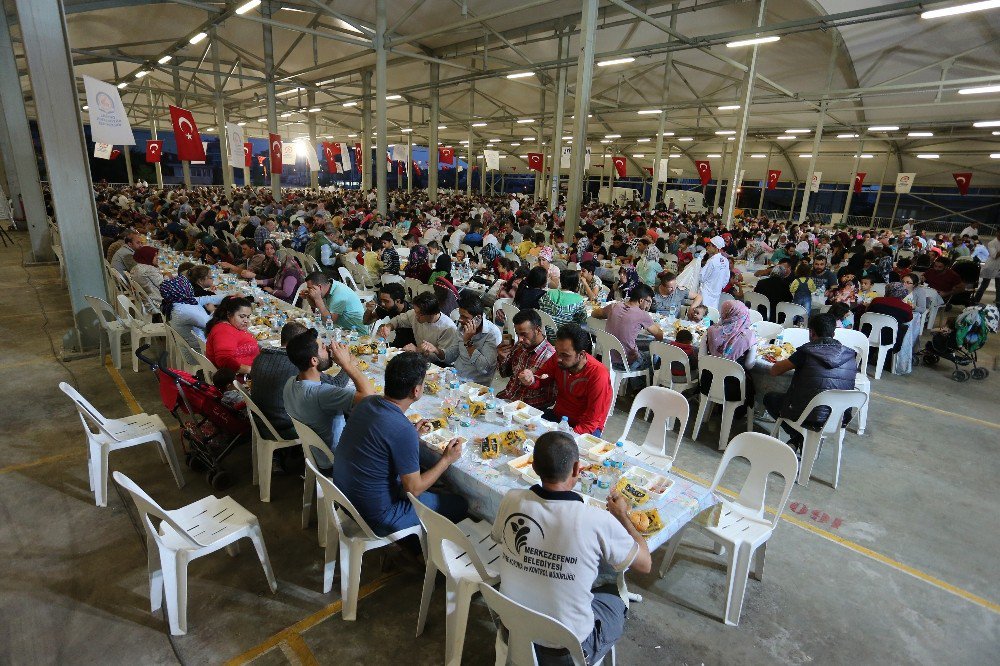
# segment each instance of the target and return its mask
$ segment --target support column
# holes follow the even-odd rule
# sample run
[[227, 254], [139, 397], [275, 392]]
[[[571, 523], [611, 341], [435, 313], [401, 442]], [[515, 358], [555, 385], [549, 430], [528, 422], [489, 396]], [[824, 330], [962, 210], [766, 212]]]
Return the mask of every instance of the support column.
[[[0, 121], [0, 171], [3, 177], [2, 186], [5, 195], [14, 201], [14, 208], [11, 215], [15, 218], [20, 217], [20, 186], [18, 182], [16, 167], [13, 161], [13, 151], [5, 122]], [[0, 118], [4, 118], [2, 95], [0, 93]]]
[[[309, 139], [312, 149], [316, 151], [317, 137], [317, 122], [315, 113], [309, 111], [307, 121]], [[310, 165], [310, 187], [314, 190], [319, 190], [318, 174], [318, 170], [314, 171]], [[314, 90], [308, 90], [307, 95], [308, 109], [314, 108], [316, 103], [316, 95]]]
[[371, 106], [372, 96], [372, 80], [373, 74], [371, 70], [367, 70], [362, 73], [362, 115], [361, 119], [362, 127], [361, 137], [362, 155], [361, 162], [358, 168], [361, 170], [361, 187], [364, 192], [372, 189], [372, 160], [371, 156], [372, 112]]
[[535, 181], [534, 186], [533, 197], [536, 201], [543, 196], [545, 189], [545, 164], [543, 148], [545, 102], [546, 102], [544, 86], [539, 93], [540, 104], [539, 107], [541, 116], [539, 119], [539, 126], [537, 130], [537, 152], [543, 156], [540, 171], [535, 172]]
[[[812, 177], [815, 171], [815, 167], [819, 152], [828, 103], [825, 98], [820, 104], [820, 113], [814, 137], [809, 166], [806, 176], [802, 202], [798, 220], [800, 224], [804, 222], [806, 218], [811, 191]], [[831, 86], [838, 52], [838, 35], [837, 31], [831, 31], [832, 35], [831, 51], [828, 63], [826, 90], [829, 91]]]
[[[10, 189], [7, 195], [15, 202], [12, 214], [16, 217], [21, 213], [19, 203], [23, 208], [30, 239], [32, 256], [35, 261], [46, 261], [52, 259], [51, 236], [47, 221], [45, 204], [41, 190], [37, 162], [24, 105], [24, 97], [20, 83], [5, 11], [0, 6], [0, 110], [3, 114], [1, 123], [6, 125], [7, 146], [1, 146]], [[79, 102], [74, 98], [71, 108], [79, 109]], [[89, 179], [89, 163], [86, 164], [86, 171]]]
[[660, 172], [663, 149], [663, 136], [665, 129], [665, 123], [666, 113], [662, 109], [659, 114], [659, 119], [653, 163], [653, 169], [650, 199], [650, 210], [654, 209], [658, 201], [659, 193]]
[[[795, 205], [795, 201], [797, 197], [799, 184], [797, 180], [793, 182], [793, 193], [791, 203], [789, 210], [789, 220], [790, 222], [794, 212]], [[808, 191], [809, 187], [809, 183], [805, 183], [803, 189]]]
[[[551, 145], [549, 199], [548, 206], [549, 211], [554, 211], [558, 203], [560, 188], [560, 177], [562, 146], [563, 120], [565, 109], [565, 96], [567, 73], [567, 67], [564, 65], [559, 67], [557, 75], [556, 100], [556, 106]], [[563, 60], [568, 57], [568, 37], [561, 35], [558, 42], [558, 60]]]
[[[175, 104], [181, 108], [184, 103], [184, 99], [181, 90], [181, 82], [179, 69], [176, 67], [172, 67], [173, 85], [175, 93]], [[189, 161], [181, 160], [182, 172], [183, 181], [186, 189], [191, 189], [191, 178]]]
[[64, 348], [86, 349], [97, 344], [101, 330], [85, 296], [96, 296], [107, 300], [103, 252], [99, 234], [98, 219], [89, 165], [89, 153], [85, 141], [70, 48], [62, 3], [17, 0], [20, 29], [31, 82], [45, 162], [51, 186], [53, 208], [63, 236], [73, 241], [63, 244], [67, 278], [76, 329], [68, 331], [63, 340]]
[[376, 152], [375, 167], [377, 187], [377, 211], [384, 219], [387, 214], [387, 175], [384, 161], [387, 151], [387, 103], [386, 99], [387, 91], [387, 54], [385, 42], [386, 22], [386, 0], [376, 0], [376, 10], [375, 33], [373, 39], [373, 45], [376, 56], [376, 68], [375, 72], [376, 86]]
[[[763, 180], [763, 184], [761, 188], [758, 205], [757, 215], [758, 217], [762, 214], [762, 210], [766, 189], [768, 185], [768, 174], [770, 170], [770, 163], [773, 149], [773, 145], [769, 143], [765, 171], [765, 177]], [[790, 211], [794, 211], [794, 207], [790, 207]]]
[[887, 170], [888, 164], [891, 158], [891, 150], [887, 150], [884, 165], [879, 180], [879, 186], [872, 212], [870, 223], [873, 226], [878, 209], [884, 185], [884, 180]]
[[853, 199], [854, 191], [854, 184], [858, 171], [861, 155], [863, 152], [864, 140], [862, 139], [859, 144], [853, 163], [851, 175], [848, 183], [848, 187], [843, 214], [843, 218], [842, 222], [846, 222], [846, 218], [849, 214], [851, 204]]
[[[406, 186], [406, 191], [411, 194], [412, 191], [413, 171], [412, 167], [413, 163], [413, 152], [412, 131], [407, 134], [407, 162], [405, 166], [405, 171], [407, 183]], [[411, 129], [412, 127], [412, 113], [411, 115]]]
[[430, 123], [428, 147], [428, 199], [433, 202], [437, 200], [439, 163], [438, 159], [439, 137], [439, 122], [440, 108], [438, 83], [440, 74], [440, 63], [430, 63], [431, 96], [430, 101]]
[[230, 200], [232, 196], [233, 178], [233, 168], [229, 163], [228, 135], [226, 125], [226, 119], [223, 100], [223, 84], [220, 69], [219, 45], [215, 27], [210, 30], [211, 49], [214, 73], [214, 97], [217, 129], [219, 138], [222, 175], [225, 196]]
[[131, 147], [122, 145], [122, 151], [126, 167], [126, 171], [127, 181], [129, 185], [134, 185], [134, 177], [131, 158]]
[[[469, 104], [469, 129], [467, 151], [468, 149], [468, 161], [466, 191], [466, 196], [471, 196], [474, 158], [474, 138], [472, 125], [475, 117], [474, 109], [475, 93], [475, 82], [470, 83]], [[485, 176], [486, 165], [484, 163], [484, 170], [480, 175], [481, 182]], [[487, 144], [484, 143], [484, 151]]]
[[[158, 140], [158, 125], [154, 105], [154, 101], [151, 83], [147, 83], [148, 104], [149, 108], [151, 139]], [[163, 189], [163, 182], [161, 162], [157, 161], [154, 166], [157, 188]], [[160, 157], [162, 161], [162, 150]]]
[[729, 151], [728, 145], [729, 141], [724, 141], [721, 154], [722, 156], [721, 160], [720, 176], [716, 179], [716, 183], [713, 201], [712, 210], [713, 214], [719, 207], [726, 172], [728, 151]]
[[[263, 35], [264, 72], [266, 83], [267, 124], [269, 133], [278, 134], [277, 119], [274, 58], [273, 53], [272, 30], [270, 23], [262, 24]], [[281, 201], [281, 174], [272, 174], [270, 178], [272, 196], [276, 202]], [[271, 0], [264, 0], [260, 8], [263, 19], [270, 20], [273, 12], [273, 6]]]
[[[732, 228], [732, 218], [736, 203], [739, 175], [742, 168], [743, 154], [746, 142], [746, 137], [755, 81], [755, 75], [759, 48], [759, 44], [753, 44], [750, 61], [745, 82], [745, 89], [742, 101], [740, 120], [734, 154], [732, 174], [728, 188], [723, 216], [723, 221], [727, 228]], [[759, 10], [757, 24], [758, 28], [763, 25], [765, 15], [767, 0], [761, 0]]]
[[580, 32], [580, 50], [577, 63], [575, 95], [575, 114], [573, 125], [573, 146], [568, 187], [566, 220], [564, 233], [566, 238], [571, 238], [579, 228], [580, 210], [583, 198], [589, 104], [591, 93], [593, 74], [598, 0], [582, 0], [582, 6]]

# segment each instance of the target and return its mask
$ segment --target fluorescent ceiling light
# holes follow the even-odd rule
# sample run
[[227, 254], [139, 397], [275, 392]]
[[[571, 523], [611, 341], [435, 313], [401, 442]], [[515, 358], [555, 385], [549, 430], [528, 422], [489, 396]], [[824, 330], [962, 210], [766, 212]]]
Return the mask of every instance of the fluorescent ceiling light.
[[134, 75], [136, 79], [140, 79], [149, 74], [149, 71], [145, 70], [141, 70], [137, 72]]
[[608, 144], [612, 142], [612, 141], [608, 139], [604, 139], [599, 142], [603, 144]]
[[766, 158], [766, 154], [751, 154], [751, 158], [759, 159]]
[[977, 128], [988, 127], [996, 127], [1000, 126], [1000, 120], [994, 120], [992, 121], [984, 121], [976, 122], [972, 125]]
[[239, 126], [245, 126], [246, 124], [246, 122], [245, 121], [241, 121], [236, 124]]
[[295, 88], [277, 93], [276, 92], [276, 96], [285, 96], [293, 94], [304, 89], [300, 87], [295, 87]]
[[500, 142], [500, 139], [496, 138], [493, 138], [488, 140], [488, 143], [496, 143]]
[[651, 139], [649, 138], [640, 138], [635, 141], [638, 143], [644, 143], [651, 142]]
[[442, 130], [447, 129], [447, 126], [443, 125], [439, 125], [437, 128], [438, 130]]
[[571, 136], [564, 136], [563, 135], [562, 140], [567, 141], [571, 141], [573, 137]]
[[661, 113], [661, 110], [657, 109], [647, 109], [643, 110], [636, 111], [640, 115], [653, 115]]
[[860, 157], [860, 159], [870, 159], [874, 158], [874, 155], [872, 154], [861, 154]]
[[994, 131], [993, 130], [992, 135], [996, 136], [1000, 136], [1000, 131]]
[[775, 35], [773, 36], [760, 37], [730, 42], [725, 45], [729, 48], [735, 48], [752, 45], [759, 44], [776, 42], [780, 40], [780, 36]]
[[523, 118], [516, 121], [519, 124], [527, 124], [534, 123], [536, 119], [528, 118]]
[[267, 122], [267, 117], [257, 118], [257, 122], [261, 122], [262, 123]]
[[995, 93], [1000, 92], [1000, 85], [989, 85], [985, 86], [961, 89], [957, 92], [961, 95]]
[[83, 105], [82, 109], [85, 111], [89, 109], [89, 105]]
[[634, 62], [635, 58], [633, 57], [625, 57], [616, 59], [601, 61], [596, 64], [600, 67], [615, 66], [613, 65], [624, 64]]
[[719, 130], [714, 132], [717, 135], [723, 135], [727, 136], [729, 135], [733, 135], [737, 134], [735, 130]]
[[122, 82], [117, 85], [117, 87], [120, 89], [124, 89], [129, 84], [126, 82]]
[[680, 142], [689, 142], [695, 140], [691, 137], [679, 137], [677, 140]]
[[400, 130], [400, 132], [405, 133], [409, 133], [413, 131], [412, 128], [404, 128]]
[[281, 113], [280, 116], [282, 118], [286, 118], [291, 116], [292, 114], [291, 112]]
[[897, 126], [873, 126], [868, 128], [868, 132], [881, 132], [898, 131], [900, 128]]
[[521, 143], [517, 142], [514, 142], [510, 143], [511, 148], [512, 147], [517, 147], [521, 145]]
[[398, 94], [395, 94], [391, 95], [387, 95], [385, 99], [388, 101], [392, 101], [402, 99], [402, 95]]
[[991, 159], [1000, 159], [1000, 153], [991, 153], [990, 156]]
[[849, 133], [845, 133], [847, 134], [838, 134], [837, 137], [838, 138], [842, 139], [859, 138], [860, 134]]
[[667, 156], [670, 158], [679, 158], [681, 154], [677, 153], [672, 153]]
[[796, 139], [796, 136], [792, 135], [780, 135], [775, 138], [778, 140], [792, 140]]
[[708, 158], [721, 158], [721, 154], [709, 154], [705, 156]]
[[463, 140], [459, 142], [461, 143], [459, 144], [466, 145], [470, 142], [467, 140]]
[[667, 137], [671, 137], [675, 135], [675, 133], [673, 132], [664, 132], [662, 135], [662, 136]]
[[483, 122], [472, 123], [472, 127], [486, 127], [487, 125], [487, 123]]
[[634, 158], [638, 158], [640, 159], [645, 157], [645, 155], [643, 154], [633, 154], [632, 157]]
[[212, 127], [202, 130], [202, 132], [209, 133], [214, 131], [214, 128], [210, 128]]
[[527, 72], [520, 72], [509, 74], [505, 77], [508, 79], [513, 79], [526, 78], [534, 75], [534, 72], [529, 71]]
[[316, 113], [321, 111], [322, 110], [318, 107], [311, 107], [313, 108], [309, 108], [308, 111], [310, 113]]
[[799, 154], [799, 157], [802, 158], [811, 158], [812, 156], [812, 154], [807, 154], [803, 153], [805, 154]]
[[919, 131], [909, 132], [907, 137], [933, 137], [935, 133], [931, 132]]
[[537, 140], [536, 137], [530, 136], [526, 137], [523, 137], [522, 140], [528, 142]]
[[804, 134], [809, 133], [813, 130], [807, 129], [787, 129], [784, 134]]
[[605, 138], [610, 139], [614, 139], [619, 138], [622, 136], [619, 134], [609, 134], [605, 135]]
[[737, 104], [730, 105], [723, 105], [718, 107], [718, 110], [723, 111], [733, 110], [737, 110], [741, 108], [741, 105]]
[[193, 45], [199, 43], [207, 37], [207, 33], [203, 32], [199, 32], [190, 38], [189, 43]]
[[250, 0], [236, 9], [235, 13], [239, 15], [245, 14], [260, 5], [261, 0]]
[[158, 59], [158, 64], [164, 64], [172, 59], [172, 55], [165, 55]]
[[921, 18], [926, 19], [930, 19], [951, 16], [966, 13], [991, 9], [1000, 7], [1000, 0], [986, 0], [984, 1], [976, 2], [945, 8], [927, 11], [921, 13]]
[[354, 107], [358, 105], [358, 101], [354, 101], [350, 102], [346, 102], [341, 105], [346, 108]]
[[923, 153], [921, 154], [917, 154], [917, 159], [937, 159], [941, 156], [939, 154], [929, 153]]
[[731, 136], [727, 138], [727, 141], [735, 141], [735, 137], [734, 137]]
[[357, 138], [358, 135], [355, 133], [351, 133], [353, 134], [348, 134], [348, 138]]

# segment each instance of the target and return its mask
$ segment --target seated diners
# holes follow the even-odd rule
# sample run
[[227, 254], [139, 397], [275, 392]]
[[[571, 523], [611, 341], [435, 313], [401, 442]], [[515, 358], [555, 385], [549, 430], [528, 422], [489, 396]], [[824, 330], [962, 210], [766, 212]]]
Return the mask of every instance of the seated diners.
[[583, 324], [587, 321], [586, 299], [578, 293], [579, 285], [579, 273], [575, 271], [562, 271], [558, 278], [561, 289], [548, 289], [541, 298], [538, 305], [538, 309], [551, 315], [557, 327], [564, 324], [573, 323]]
[[[593, 588], [601, 564], [608, 565], [615, 573], [630, 569], [640, 573], [651, 571], [651, 558], [647, 542], [630, 520], [628, 503], [615, 489], [608, 495], [607, 510], [587, 505], [575, 490], [581, 469], [578, 446], [567, 433], [547, 432], [539, 437], [534, 448], [532, 468], [542, 481], [528, 489], [511, 490], [503, 497], [491, 534], [502, 550], [499, 566], [502, 592], [518, 603], [557, 620], [566, 626], [580, 642], [588, 665], [602, 660], [624, 633], [627, 609], [614, 584]], [[565, 650], [546, 646], [538, 646], [535, 653], [539, 664], [567, 663], [568, 654]], [[540, 559], [560, 563], [560, 571], [539, 564]], [[501, 627], [501, 636], [506, 637], [506, 630]]]
[[734, 300], [722, 302], [720, 310], [720, 321], [712, 324], [708, 329], [702, 340], [702, 349], [707, 355], [724, 358], [736, 362], [746, 370], [745, 403], [736, 408], [736, 417], [739, 418], [746, 414], [746, 409], [753, 407], [755, 393], [750, 371], [756, 363], [757, 337], [750, 318], [749, 309], [744, 303]]
[[169, 325], [194, 349], [199, 349], [206, 338], [205, 328], [211, 319], [211, 313], [225, 297], [224, 295], [214, 295], [196, 296], [194, 285], [189, 276], [199, 268], [209, 271], [208, 267], [200, 266], [190, 269], [188, 273], [182, 272], [176, 277], [166, 280], [160, 284], [159, 290], [161, 297], [160, 308]]
[[[658, 341], [663, 341], [664, 332], [653, 320], [648, 311], [653, 302], [653, 290], [643, 283], [633, 287], [626, 301], [614, 302], [593, 311], [592, 316], [599, 319], [607, 319], [606, 331], [621, 342], [627, 355], [626, 365], [631, 371], [650, 367], [651, 361], [649, 352], [639, 350], [638, 336], [643, 330]], [[623, 361], [615, 351], [612, 360], [620, 365]]]
[[[335, 343], [325, 346], [318, 340], [318, 332], [313, 328], [290, 339], [286, 346], [288, 358], [299, 371], [296, 375], [288, 378], [282, 389], [282, 397], [285, 409], [290, 417], [307, 425], [321, 438], [332, 451], [336, 451], [344, 425], [346, 414], [362, 399], [375, 393], [368, 379], [357, 367], [347, 345]], [[354, 386], [340, 386], [324, 382], [321, 377], [335, 362], [351, 380]], [[329, 461], [317, 460], [318, 466], [326, 468], [330, 466]]]
[[438, 299], [433, 293], [423, 292], [413, 298], [412, 309], [394, 317], [379, 329], [378, 334], [382, 337], [387, 337], [390, 331], [408, 329], [412, 331], [414, 342], [402, 348], [408, 351], [417, 351], [436, 363], [442, 365], [452, 365], [459, 354], [460, 337], [455, 322], [442, 314]]
[[677, 276], [668, 270], [657, 275], [658, 283], [654, 289], [653, 298], [653, 310], [660, 314], [674, 317], [678, 317], [682, 306], [689, 295], [688, 289], [677, 286]]
[[325, 319], [329, 317], [336, 326], [345, 329], [353, 329], [361, 333], [367, 333], [367, 328], [364, 324], [364, 308], [358, 295], [346, 284], [333, 280], [323, 272], [317, 271], [307, 275], [305, 297], [315, 310]]
[[422, 396], [428, 363], [420, 354], [403, 352], [387, 363], [384, 396], [373, 395], [360, 401], [352, 412], [337, 449], [333, 467], [333, 481], [347, 497], [376, 534], [386, 535], [418, 524], [418, 518], [405, 493], [411, 493], [431, 509], [456, 522], [465, 518], [468, 503], [460, 496], [427, 491], [451, 465], [462, 456], [462, 443], [456, 437], [447, 444], [440, 459], [429, 469], [421, 472], [418, 430], [425, 433], [431, 429], [425, 420], [414, 426], [403, 413]]
[[466, 291], [459, 300], [459, 316], [458, 330], [462, 338], [458, 356], [453, 364], [460, 378], [488, 386], [491, 384], [497, 369], [498, 348], [502, 337], [500, 329], [485, 317], [481, 297], [474, 292]]
[[555, 346], [556, 353], [543, 364], [537, 373], [529, 369], [522, 370], [518, 375], [520, 382], [531, 389], [555, 388], [556, 400], [553, 408], [545, 412], [544, 419], [559, 421], [566, 416], [570, 426], [576, 433], [601, 435], [611, 406], [612, 393], [609, 372], [603, 364], [591, 355], [592, 345], [589, 333], [577, 324], [566, 324], [557, 331]]
[[251, 320], [252, 299], [230, 296], [223, 299], [214, 312], [206, 327], [207, 338], [205, 350], [205, 355], [218, 369], [227, 368], [238, 374], [248, 374], [252, 363], [260, 351], [256, 338], [247, 331]]
[[497, 349], [498, 369], [501, 377], [510, 377], [506, 387], [498, 395], [501, 399], [513, 402], [522, 401], [536, 408], [547, 408], [552, 402], [551, 385], [532, 389], [524, 385], [519, 379], [520, 373], [526, 369], [538, 374], [541, 367], [555, 352], [555, 348], [547, 339], [540, 317], [535, 310], [521, 310], [514, 315], [513, 322], [517, 340], [517, 344], [512, 344], [509, 338]]
[[155, 306], [159, 307], [162, 299], [159, 288], [163, 281], [163, 275], [157, 265], [157, 248], [150, 246], [141, 246], [133, 253], [134, 264], [128, 273], [142, 288], [144, 292]]
[[[388, 283], [381, 286], [378, 291], [377, 298], [372, 300], [365, 304], [364, 324], [371, 325], [381, 319], [391, 319], [410, 310], [412, 306], [406, 300], [406, 293], [403, 285], [398, 283]], [[395, 330], [395, 336], [391, 343], [393, 347], [401, 348], [414, 343], [412, 329], [400, 328]]]

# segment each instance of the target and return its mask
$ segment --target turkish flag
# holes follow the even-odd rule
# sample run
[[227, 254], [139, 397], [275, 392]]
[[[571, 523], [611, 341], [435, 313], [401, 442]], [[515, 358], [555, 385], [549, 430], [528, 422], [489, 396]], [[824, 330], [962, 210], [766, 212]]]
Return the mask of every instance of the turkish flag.
[[771, 190], [775, 189], [779, 178], [781, 174], [781, 170], [769, 170], [767, 176], [767, 189]]
[[336, 158], [339, 154], [339, 146], [333, 143], [323, 142], [322, 145], [323, 154], [327, 164], [327, 169], [328, 173], [337, 173], [337, 162]]
[[446, 147], [438, 148], [439, 163], [454, 165], [454, 148]]
[[971, 181], [972, 176], [972, 172], [960, 172], [952, 174], [961, 195], [967, 195]]
[[206, 161], [205, 150], [191, 112], [182, 108], [170, 105], [169, 110], [176, 142], [178, 158], [182, 161]]
[[404, 162], [400, 161], [397, 164], [397, 171], [400, 176], [404, 175], [405, 170], [404, 166]]
[[281, 135], [270, 133], [269, 138], [270, 168], [270, 173], [280, 175], [282, 171], [282, 157], [283, 149]]
[[355, 166], [360, 174], [363, 170], [362, 163], [363, 165], [362, 156], [362, 147], [360, 143], [355, 143]]
[[854, 183], [854, 193], [861, 193], [863, 183], [867, 174], [864, 172], [857, 172], [855, 176]]
[[121, 151], [118, 149], [113, 149], [110, 154], [110, 159], [112, 160], [116, 159], [121, 155]]
[[695, 163], [697, 169], [703, 186], [706, 186], [712, 177], [710, 162], [706, 160], [696, 160]]
[[625, 157], [621, 156], [614, 156], [613, 159], [614, 166], [616, 170], [617, 176], [619, 178], [624, 178], [626, 174], [626, 161]]
[[247, 168], [251, 167], [252, 163], [252, 155], [253, 147], [251, 142], [246, 142], [243, 144], [243, 148], [245, 160], [245, 167]]
[[158, 163], [161, 161], [161, 157], [163, 144], [163, 140], [147, 140], [146, 145], [146, 152], [145, 157], [147, 163]]
[[412, 165], [412, 169], [415, 176], [419, 177], [422, 175], [422, 171], [417, 162], [413, 160]]
[[541, 172], [543, 164], [543, 155], [539, 153], [528, 153], [528, 169], [536, 171]]
[[262, 156], [257, 156], [258, 165], [262, 167], [267, 159], [266, 156], [260, 155]]

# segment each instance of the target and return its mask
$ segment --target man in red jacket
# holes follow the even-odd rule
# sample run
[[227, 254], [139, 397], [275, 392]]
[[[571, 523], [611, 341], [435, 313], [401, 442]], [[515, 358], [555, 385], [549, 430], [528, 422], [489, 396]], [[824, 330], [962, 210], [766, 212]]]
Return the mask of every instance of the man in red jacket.
[[559, 422], [564, 415], [575, 432], [600, 435], [604, 428], [611, 404], [612, 395], [609, 372], [605, 366], [590, 354], [591, 340], [589, 333], [577, 324], [571, 323], [558, 328], [555, 345], [556, 353], [543, 364], [537, 374], [528, 369], [523, 370], [518, 377], [521, 383], [530, 388], [536, 389], [549, 385], [555, 386], [556, 400], [554, 407], [545, 413], [545, 418]]

